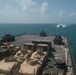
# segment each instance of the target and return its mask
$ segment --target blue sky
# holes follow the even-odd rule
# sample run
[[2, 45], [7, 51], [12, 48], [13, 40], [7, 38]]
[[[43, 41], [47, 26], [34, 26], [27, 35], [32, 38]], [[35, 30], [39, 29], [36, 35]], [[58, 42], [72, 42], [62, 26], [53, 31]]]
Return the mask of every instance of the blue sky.
[[0, 0], [0, 23], [76, 23], [76, 0]]

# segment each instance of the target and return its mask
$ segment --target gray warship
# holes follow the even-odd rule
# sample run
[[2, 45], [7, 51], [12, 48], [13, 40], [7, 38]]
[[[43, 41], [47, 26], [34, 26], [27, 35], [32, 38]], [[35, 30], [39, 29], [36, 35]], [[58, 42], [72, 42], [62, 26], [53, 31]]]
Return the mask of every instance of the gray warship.
[[56, 35], [52, 36], [48, 35], [50, 36], [44, 36], [45, 34], [45, 33], [42, 35], [24, 35], [17, 37], [16, 36], [15, 40], [13, 36], [13, 41], [7, 40], [11, 38], [8, 37], [4, 43], [3, 39], [0, 40], [1, 43], [0, 44], [1, 45], [0, 48], [0, 75], [76, 75], [76, 71], [75, 64], [72, 52], [70, 45], [70, 42], [67, 36], [62, 36]]

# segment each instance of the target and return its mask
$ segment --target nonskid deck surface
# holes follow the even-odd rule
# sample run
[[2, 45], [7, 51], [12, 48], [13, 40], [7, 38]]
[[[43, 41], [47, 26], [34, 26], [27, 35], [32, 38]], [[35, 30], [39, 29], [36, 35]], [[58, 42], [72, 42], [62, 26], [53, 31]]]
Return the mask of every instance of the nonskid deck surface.
[[[65, 47], [63, 45], [57, 46], [59, 45], [55, 45], [53, 39], [56, 37], [54, 36], [41, 37], [38, 35], [22, 35], [24, 36], [16, 37], [16, 41], [11, 43], [17, 46], [21, 46], [25, 43], [30, 43], [34, 40], [38, 40], [43, 41], [41, 40], [51, 41], [52, 47], [54, 49], [50, 50], [56, 58], [56, 56], [59, 57], [57, 56], [61, 57], [65, 57]], [[67, 46], [67, 40], [65, 36], [62, 36], [63, 40], [63, 43], [64, 41]]]
[[16, 37], [16, 41], [11, 44], [14, 44], [20, 46], [23, 44], [28, 42], [29, 43], [33, 41], [34, 40], [41, 40], [39, 41], [43, 40], [46, 40], [53, 41], [54, 36], [42, 37], [41, 37], [38, 35], [22, 35], [24, 36]]
[[[52, 50], [51, 48], [50, 52], [50, 56], [48, 58], [49, 62], [47, 64], [51, 67], [49, 69], [48, 66], [45, 66], [43, 70], [43, 74], [45, 71], [48, 71], [48, 73], [50, 69], [50, 73], [52, 70], [52, 72], [57, 73], [58, 71], [62, 73], [64, 72], [62, 71], [66, 71], [64, 69], [60, 69], [56, 67], [56, 63], [54, 59], [58, 59], [56, 58], [61, 59], [63, 59], [62, 63], [64, 60], [65, 62], [66, 63], [68, 67], [68, 71], [70, 74], [71, 75], [72, 74], [73, 75], [73, 69], [72, 64], [71, 60], [72, 62], [70, 55], [71, 57], [71, 54], [69, 50], [68, 43], [66, 36], [62, 36], [62, 37], [64, 44], [65, 45], [55, 45], [53, 40], [55, 37], [56, 36], [52, 36], [42, 37], [38, 35], [22, 35], [24, 36], [16, 37], [15, 41], [16, 39], [16, 41], [10, 43], [17, 46], [21, 46], [20, 47], [25, 43], [30, 43], [34, 40], [41, 40], [39, 41], [46, 40], [44, 41], [48, 40], [46, 41], [51, 41]], [[67, 73], [66, 75], [68, 75]], [[49, 64], [50, 64], [51, 65], [49, 65]], [[48, 70], [46, 70], [46, 69], [47, 69]]]

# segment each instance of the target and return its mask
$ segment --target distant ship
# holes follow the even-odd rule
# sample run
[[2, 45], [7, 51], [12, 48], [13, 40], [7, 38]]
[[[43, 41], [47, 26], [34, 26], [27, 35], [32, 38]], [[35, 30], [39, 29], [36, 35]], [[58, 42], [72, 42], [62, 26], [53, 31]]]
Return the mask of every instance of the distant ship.
[[63, 24], [59, 24], [55, 27], [59, 27], [62, 28], [67, 27]]

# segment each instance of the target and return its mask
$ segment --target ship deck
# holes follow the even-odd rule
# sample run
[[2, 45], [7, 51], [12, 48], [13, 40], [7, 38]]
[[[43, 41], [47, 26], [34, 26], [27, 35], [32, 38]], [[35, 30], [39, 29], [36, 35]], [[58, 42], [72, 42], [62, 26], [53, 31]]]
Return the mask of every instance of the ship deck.
[[[46, 40], [51, 41], [52, 49], [50, 50], [51, 52], [50, 59], [51, 57], [52, 62], [54, 62], [53, 59], [56, 58], [63, 58], [65, 61], [68, 67], [68, 71], [70, 74], [71, 75], [75, 75], [73, 73], [73, 69], [72, 62], [71, 55], [68, 44], [67, 38], [64, 36], [62, 36], [62, 40], [63, 38], [64, 45], [56, 45], [54, 44], [53, 40], [55, 36], [52, 36], [42, 37], [38, 35], [22, 35], [24, 36], [16, 37], [16, 41], [12, 42], [12, 44], [17, 46], [21, 46], [25, 43], [30, 43], [34, 40], [41, 40], [39, 41], [43, 40]], [[56, 69], [58, 68], [54, 68], [54, 69], [51, 68], [53, 71]], [[54, 64], [54, 66], [55, 66], [55, 65]]]

